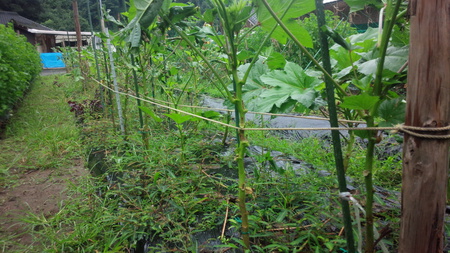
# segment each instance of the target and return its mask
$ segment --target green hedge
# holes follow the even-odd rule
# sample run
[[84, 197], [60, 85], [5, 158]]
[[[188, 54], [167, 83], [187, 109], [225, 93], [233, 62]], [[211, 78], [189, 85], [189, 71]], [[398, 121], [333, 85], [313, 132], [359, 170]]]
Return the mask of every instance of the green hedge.
[[25, 92], [29, 86], [31, 81], [38, 75], [42, 69], [41, 61], [39, 54], [34, 46], [28, 42], [24, 36], [18, 36], [11, 27], [0, 25], [0, 117], [5, 115], [9, 109], [11, 109], [14, 104], [23, 97]]

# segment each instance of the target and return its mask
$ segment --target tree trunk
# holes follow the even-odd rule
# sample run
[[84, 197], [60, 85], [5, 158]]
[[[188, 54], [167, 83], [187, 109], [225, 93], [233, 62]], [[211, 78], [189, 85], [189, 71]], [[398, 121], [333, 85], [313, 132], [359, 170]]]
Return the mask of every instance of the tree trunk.
[[[449, 125], [450, 115], [450, 0], [445, 0], [410, 0], [411, 34], [408, 77], [407, 108], [405, 125], [429, 128], [444, 127]], [[426, 253], [443, 252], [444, 232], [444, 218], [446, 206], [446, 192], [449, 164], [449, 140], [419, 137], [414, 134], [405, 134], [403, 157], [402, 215], [399, 252], [406, 253]], [[450, 131], [432, 132], [424, 131], [420, 132], [414, 131], [419, 134], [445, 135]]]

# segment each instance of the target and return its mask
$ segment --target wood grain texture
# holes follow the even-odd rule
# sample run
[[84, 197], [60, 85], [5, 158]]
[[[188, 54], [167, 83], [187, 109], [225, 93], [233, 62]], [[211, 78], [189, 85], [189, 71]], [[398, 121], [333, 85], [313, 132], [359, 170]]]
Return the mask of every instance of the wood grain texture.
[[[409, 8], [411, 16], [411, 27], [408, 78], [406, 125], [425, 127], [441, 127], [449, 125], [450, 117], [450, 0], [411, 0]], [[424, 139], [405, 134], [403, 157], [402, 215], [399, 252], [406, 253], [430, 253], [443, 251], [444, 235], [444, 219], [446, 204], [446, 191], [448, 178], [449, 160], [449, 140]], [[449, 134], [446, 131], [426, 134]]]

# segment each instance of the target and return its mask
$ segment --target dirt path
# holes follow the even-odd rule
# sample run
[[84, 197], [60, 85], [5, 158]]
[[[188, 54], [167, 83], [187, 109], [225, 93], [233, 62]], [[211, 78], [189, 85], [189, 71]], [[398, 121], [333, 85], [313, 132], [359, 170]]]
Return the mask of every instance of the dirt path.
[[74, 166], [65, 170], [63, 175], [59, 169], [33, 170], [22, 174], [18, 180], [19, 185], [13, 188], [6, 188], [0, 189], [0, 212], [1, 216], [0, 225], [0, 236], [4, 239], [9, 238], [10, 245], [2, 245], [2, 252], [23, 252], [23, 250], [32, 246], [37, 246], [32, 237], [28, 232], [29, 226], [21, 220], [30, 213], [37, 216], [47, 218], [53, 215], [59, 211], [59, 207], [66, 196], [65, 190], [69, 182], [86, 174], [86, 171], [81, 160], [74, 160]]
[[[69, 152], [65, 152], [73, 140], [59, 136], [66, 136], [71, 139], [75, 136], [62, 131], [61, 128], [67, 129], [75, 124], [70, 113], [60, 89], [55, 84], [58, 80], [58, 76], [47, 77], [46, 81], [37, 81], [36, 86], [25, 99], [24, 108], [32, 113], [23, 113], [17, 112], [16, 121], [24, 125], [21, 132], [0, 140], [0, 252], [39, 252], [39, 240], [35, 240], [30, 232], [40, 227], [33, 228], [23, 220], [27, 217], [38, 217], [42, 219], [50, 217], [58, 212], [68, 195], [66, 191], [68, 185], [89, 172], [84, 167], [84, 161], [80, 158], [68, 157]], [[48, 132], [44, 137], [50, 139], [40, 142], [43, 137], [30, 135], [31, 131]], [[37, 124], [30, 118], [36, 115], [40, 118], [37, 122], [43, 122], [42, 126]], [[50, 143], [56, 143], [54, 150], [49, 150]], [[33, 147], [26, 144], [37, 142]], [[65, 125], [57, 121], [57, 119], [69, 125]], [[46, 96], [50, 93], [54, 96]], [[59, 112], [56, 108], [60, 108]]]

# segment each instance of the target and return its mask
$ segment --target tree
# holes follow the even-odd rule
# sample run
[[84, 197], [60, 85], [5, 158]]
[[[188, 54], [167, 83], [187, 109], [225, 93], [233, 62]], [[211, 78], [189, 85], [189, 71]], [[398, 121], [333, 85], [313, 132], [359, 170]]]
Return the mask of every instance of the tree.
[[40, 14], [43, 10], [41, 6], [41, 2], [40, 1], [30, 0], [4, 0], [0, 1], [0, 10], [11, 11], [16, 12], [20, 15], [24, 17], [28, 18], [32, 20], [38, 20]]
[[[44, 25], [56, 30], [64, 30], [73, 31], [75, 30], [75, 26], [73, 17], [72, 2], [71, 0], [40, 0], [43, 11], [39, 18], [39, 22]], [[87, 19], [85, 19], [84, 16], [80, 16], [80, 24], [82, 30], [88, 30], [89, 27]]]

